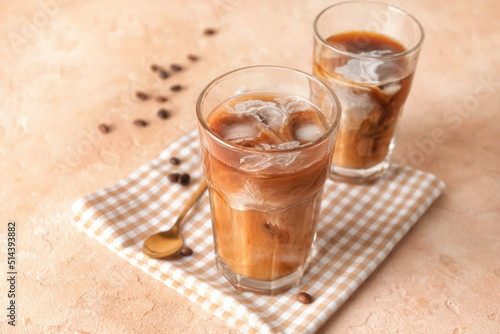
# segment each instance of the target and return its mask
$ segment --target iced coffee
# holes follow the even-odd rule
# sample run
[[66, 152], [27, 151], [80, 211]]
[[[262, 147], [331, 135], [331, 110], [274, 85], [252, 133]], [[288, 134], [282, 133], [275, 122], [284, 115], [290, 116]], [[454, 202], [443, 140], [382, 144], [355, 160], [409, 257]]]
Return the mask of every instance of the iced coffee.
[[200, 127], [201, 152], [204, 172], [209, 186], [211, 210], [217, 263], [220, 270], [235, 287], [245, 290], [273, 294], [294, 285], [298, 284], [309, 259], [311, 247], [315, 238], [325, 180], [329, 174], [336, 132], [336, 116], [330, 112], [338, 106], [330, 105], [331, 110], [325, 113], [319, 107], [303, 97], [272, 92], [249, 92], [232, 96], [216, 105], [207, 113]]
[[[321, 79], [335, 90], [344, 108], [344, 115], [342, 119], [336, 146], [336, 151], [333, 163], [341, 167], [357, 169], [368, 169], [384, 161], [387, 155], [396, 130], [398, 120], [410, 89], [413, 73], [406, 75], [404, 59], [386, 64], [382, 62], [372, 65], [365, 64], [364, 60], [352, 59], [348, 61], [341, 58], [320, 57], [314, 64], [314, 74]], [[361, 55], [389, 55], [404, 52], [404, 47], [394, 40], [386, 36], [374, 33], [362, 31], [356, 31], [332, 36], [327, 39], [328, 43], [337, 48]], [[356, 41], [362, 36], [368, 41], [360, 47], [356, 46]], [[365, 78], [362, 83], [358, 78]]]
[[[401, 20], [392, 13], [393, 7], [375, 3], [362, 3], [358, 6], [353, 2], [333, 6], [323, 12], [317, 19], [313, 73], [335, 91], [341, 103], [343, 111], [333, 162], [334, 174], [349, 182], [363, 182], [377, 178], [387, 169], [400, 117], [406, 100], [409, 94], [418, 55], [419, 44], [414, 51], [394, 36], [399, 36], [389, 27], [398, 27], [398, 24], [388, 25], [386, 31], [381, 28], [376, 31], [364, 30], [352, 30], [344, 31], [339, 27], [328, 27], [329, 24], [338, 24], [338, 20], [330, 21], [334, 19], [331, 12], [338, 11], [337, 15], [347, 16], [342, 7], [346, 6], [359, 9], [352, 13], [354, 22], [366, 10], [367, 14], [387, 11], [387, 22]], [[375, 26], [367, 21], [361, 26], [370, 27]], [[321, 22], [328, 19], [328, 23]], [[417, 44], [422, 41], [417, 39]]]

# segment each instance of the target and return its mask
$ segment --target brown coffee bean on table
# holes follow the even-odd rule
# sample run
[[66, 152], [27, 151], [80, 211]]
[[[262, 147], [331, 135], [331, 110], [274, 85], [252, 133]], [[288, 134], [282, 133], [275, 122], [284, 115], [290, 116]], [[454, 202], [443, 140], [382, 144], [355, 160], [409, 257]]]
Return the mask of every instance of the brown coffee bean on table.
[[164, 70], [160, 70], [159, 74], [160, 78], [165, 79], [169, 77], [169, 73], [168, 72]]
[[171, 64], [170, 69], [171, 67], [172, 71], [180, 71], [182, 70], [182, 66], [181, 66], [177, 64]]
[[217, 31], [213, 28], [207, 28], [204, 30], [204, 34], [207, 35], [214, 35]]
[[175, 157], [171, 157], [169, 160], [169, 163], [173, 165], [180, 165], [181, 161], [179, 158]]
[[110, 132], [111, 130], [111, 126], [103, 123], [101, 124], [99, 124], [98, 128], [101, 133], [105, 134]]
[[146, 127], [148, 124], [148, 122], [140, 119], [138, 119], [133, 122], [133, 123], [135, 126], [142, 127]]
[[183, 88], [182, 87], [181, 85], [174, 85], [170, 87], [171, 90], [175, 92], [179, 91]]
[[190, 183], [190, 175], [186, 173], [185, 173], [181, 175], [180, 178], [179, 182], [183, 185], [186, 186]]
[[313, 302], [313, 297], [309, 294], [305, 292], [300, 292], [297, 296], [297, 300], [302, 303], [305, 304], [309, 304]]
[[160, 109], [157, 113], [157, 116], [162, 119], [166, 119], [170, 117], [170, 112], [168, 110], [164, 109]]
[[167, 102], [168, 100], [168, 98], [164, 96], [158, 96], [154, 99], [158, 102], [161, 103]]
[[139, 91], [136, 92], [136, 97], [142, 100], [145, 100], [149, 99], [150, 96], [147, 94], [143, 92]]
[[193, 250], [191, 248], [187, 247], [183, 247], [182, 249], [181, 247], [180, 254], [183, 256], [189, 256], [193, 254]]
[[169, 181], [175, 183], [179, 182], [181, 175], [178, 173], [172, 173], [168, 175], [168, 177]]

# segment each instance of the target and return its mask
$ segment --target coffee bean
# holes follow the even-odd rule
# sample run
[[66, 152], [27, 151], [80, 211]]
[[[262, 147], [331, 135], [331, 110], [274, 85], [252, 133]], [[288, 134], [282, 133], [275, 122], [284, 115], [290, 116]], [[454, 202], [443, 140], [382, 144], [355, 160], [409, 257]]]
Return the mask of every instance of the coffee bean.
[[143, 92], [139, 91], [136, 92], [136, 97], [142, 100], [146, 100], [149, 99], [149, 95]]
[[204, 34], [207, 35], [214, 35], [217, 31], [215, 29], [211, 28], [207, 28], [204, 30]]
[[168, 101], [168, 98], [163, 96], [158, 96], [154, 99], [158, 102], [161, 103], [163, 103]]
[[169, 77], [169, 73], [168, 72], [164, 70], [160, 70], [159, 74], [160, 78], [165, 79]]
[[179, 158], [175, 157], [171, 157], [169, 160], [169, 163], [173, 165], [180, 165], [181, 161]]
[[199, 57], [193, 54], [188, 54], [187, 57], [189, 60], [194, 62], [199, 60]]
[[111, 130], [111, 126], [103, 123], [101, 124], [99, 124], [98, 128], [101, 133], [105, 134], [110, 132]]
[[181, 85], [173, 85], [175, 86], [171, 86], [170, 89], [175, 92], [179, 91], [183, 88], [182, 87]]
[[297, 300], [302, 303], [305, 304], [309, 304], [313, 302], [313, 297], [309, 294], [305, 292], [300, 292], [297, 296]]
[[155, 64], [152, 64], [151, 67], [150, 67], [153, 72], [157, 72], [159, 70], [159, 66]]
[[180, 254], [183, 256], [191, 256], [193, 254], [193, 250], [191, 248], [187, 247], [183, 247], [180, 251]]
[[165, 109], [161, 109], [157, 112], [157, 116], [162, 119], [166, 119], [170, 117], [170, 112]]
[[181, 175], [180, 178], [179, 182], [183, 185], [186, 186], [190, 183], [190, 175], [186, 173], [185, 173]]
[[139, 127], [146, 127], [148, 124], [149, 123], [145, 121], [140, 119], [138, 119], [134, 121], [133, 124]]
[[181, 175], [178, 173], [172, 173], [168, 175], [168, 177], [169, 181], [175, 183], [179, 182]]
[[177, 64], [171, 64], [170, 68], [174, 71], [180, 71], [182, 70], [182, 66], [181, 66]]

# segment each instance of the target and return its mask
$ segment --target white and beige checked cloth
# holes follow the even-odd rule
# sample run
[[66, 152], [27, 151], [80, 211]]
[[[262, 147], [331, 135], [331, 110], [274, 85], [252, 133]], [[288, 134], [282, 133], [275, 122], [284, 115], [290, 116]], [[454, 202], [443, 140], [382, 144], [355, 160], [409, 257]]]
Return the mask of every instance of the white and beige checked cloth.
[[[197, 132], [193, 131], [171, 144], [159, 157], [114, 185], [100, 190], [77, 201], [73, 207], [74, 216], [73, 223], [88, 235], [103, 244], [129, 262], [143, 270], [244, 333], [314, 333], [353, 293], [377, 267], [444, 189], [445, 185], [433, 175], [405, 167], [392, 167], [386, 178], [368, 186], [357, 186], [327, 181], [313, 260], [303, 279], [302, 285], [277, 296], [268, 296], [237, 292], [216, 270], [208, 198], [206, 193], [189, 213], [182, 228], [185, 244], [194, 250], [193, 256], [180, 257], [169, 260], [157, 260], [145, 258], [141, 249], [144, 240], [152, 233], [168, 229], [179, 212], [182, 205], [194, 191], [202, 177]], [[192, 177], [191, 185], [186, 187], [168, 182], [167, 175], [173, 172], [189, 172]], [[314, 296], [314, 302], [307, 305], [297, 302], [296, 295], [300, 291], [305, 291]], [[174, 156], [180, 158], [182, 162], [178, 167], [168, 163], [168, 159]]]

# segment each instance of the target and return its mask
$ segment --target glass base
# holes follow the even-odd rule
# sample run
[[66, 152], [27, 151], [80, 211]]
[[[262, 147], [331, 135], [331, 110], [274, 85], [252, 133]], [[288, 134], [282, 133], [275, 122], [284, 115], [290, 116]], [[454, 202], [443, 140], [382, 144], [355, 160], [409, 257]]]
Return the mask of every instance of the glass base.
[[366, 169], [358, 169], [346, 168], [342, 167], [332, 164], [332, 167], [330, 175], [330, 179], [336, 181], [354, 184], [367, 184], [372, 183], [376, 181], [384, 175], [387, 171], [390, 165], [389, 158], [370, 168]]
[[216, 255], [216, 260], [217, 268], [236, 289], [240, 291], [269, 295], [275, 295], [291, 288], [299, 285], [304, 272], [304, 267], [299, 268], [298, 270], [288, 275], [273, 281], [268, 281], [250, 278], [248, 277], [233, 273], [229, 267]]

